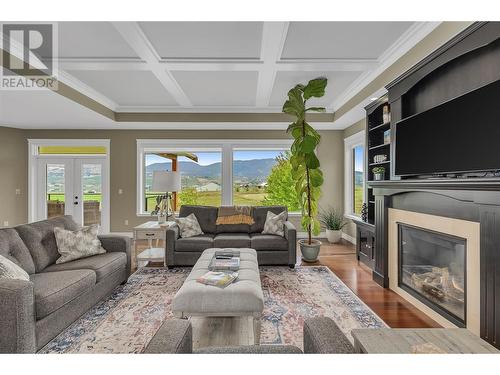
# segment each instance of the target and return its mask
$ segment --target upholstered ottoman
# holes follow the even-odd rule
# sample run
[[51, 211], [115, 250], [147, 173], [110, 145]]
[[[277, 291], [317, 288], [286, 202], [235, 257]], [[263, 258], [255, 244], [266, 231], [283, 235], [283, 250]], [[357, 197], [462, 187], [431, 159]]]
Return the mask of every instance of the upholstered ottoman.
[[[246, 322], [254, 327], [246, 336], [252, 341], [258, 343], [260, 331], [260, 317], [263, 311], [264, 304], [257, 259], [257, 252], [253, 249], [246, 248], [238, 249], [240, 253], [240, 268], [238, 272], [239, 276], [233, 283], [224, 288], [205, 285], [197, 282], [196, 279], [208, 272], [208, 267], [215, 251], [220, 249], [212, 248], [204, 251], [184, 283], [175, 296], [172, 305], [174, 316], [182, 318], [193, 317], [239, 317], [239, 322]], [[197, 326], [196, 320], [192, 320], [193, 326], [193, 335], [196, 336]], [[209, 325], [227, 325], [227, 322], [220, 322], [216, 323], [212, 320]], [[234, 321], [228, 325], [235, 325]], [[207, 325], [206, 321], [200, 324]]]

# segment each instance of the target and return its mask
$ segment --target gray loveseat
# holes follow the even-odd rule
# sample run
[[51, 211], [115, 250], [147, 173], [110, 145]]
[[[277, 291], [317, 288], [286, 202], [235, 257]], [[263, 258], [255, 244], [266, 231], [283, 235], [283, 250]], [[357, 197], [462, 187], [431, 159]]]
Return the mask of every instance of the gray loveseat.
[[117, 285], [126, 282], [130, 273], [130, 241], [127, 237], [115, 236], [98, 236], [107, 253], [56, 265], [55, 263], [59, 256], [53, 231], [55, 226], [71, 230], [79, 228], [69, 215], [43, 221], [22, 225], [12, 228], [0, 229], [0, 253], [23, 268], [30, 276], [30, 281], [7, 279], [0, 279], [0, 353], [33, 353], [40, 349], [100, 300], [110, 294]]
[[242, 224], [216, 225], [218, 211], [217, 207], [184, 205], [180, 207], [179, 217], [185, 217], [194, 213], [204, 234], [188, 238], [179, 238], [179, 227], [174, 226], [167, 229], [166, 244], [167, 267], [180, 266], [193, 266], [206, 248], [252, 248], [256, 250], [258, 255], [258, 261], [260, 265], [287, 265], [293, 269], [296, 262], [296, 229], [290, 221], [285, 222], [284, 237], [262, 233], [268, 211], [278, 214], [288, 209], [283, 206], [254, 206], [252, 212], [254, 221], [253, 225]]

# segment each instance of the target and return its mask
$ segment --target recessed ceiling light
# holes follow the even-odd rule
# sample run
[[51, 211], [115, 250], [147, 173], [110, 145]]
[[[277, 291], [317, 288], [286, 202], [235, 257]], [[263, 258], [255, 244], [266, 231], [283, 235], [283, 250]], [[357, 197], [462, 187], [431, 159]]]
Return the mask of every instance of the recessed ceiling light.
[[379, 99], [376, 97], [372, 97], [371, 99], [370, 97], [370, 101], [375, 101]]

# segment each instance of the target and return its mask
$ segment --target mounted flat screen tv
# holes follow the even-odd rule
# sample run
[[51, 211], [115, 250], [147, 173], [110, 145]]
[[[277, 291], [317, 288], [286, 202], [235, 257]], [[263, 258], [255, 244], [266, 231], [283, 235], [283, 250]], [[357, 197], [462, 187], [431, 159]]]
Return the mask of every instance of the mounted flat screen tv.
[[395, 152], [395, 175], [400, 176], [419, 176], [475, 173], [493, 171], [500, 171], [500, 80], [499, 80], [444, 103], [438, 106], [402, 120], [396, 123]]

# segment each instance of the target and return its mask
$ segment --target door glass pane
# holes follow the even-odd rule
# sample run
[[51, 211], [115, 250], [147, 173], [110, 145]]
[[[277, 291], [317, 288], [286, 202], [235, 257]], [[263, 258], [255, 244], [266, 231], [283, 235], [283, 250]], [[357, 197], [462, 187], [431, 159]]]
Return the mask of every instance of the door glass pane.
[[102, 197], [102, 168], [101, 164], [82, 164], [82, 182], [83, 204], [83, 225], [86, 226], [94, 224], [101, 224], [101, 215], [102, 207], [101, 209]]
[[46, 189], [47, 195], [46, 199], [47, 209], [47, 218], [61, 216], [65, 214], [65, 168], [64, 164], [47, 164], [46, 169]]

